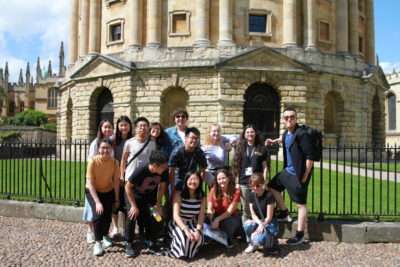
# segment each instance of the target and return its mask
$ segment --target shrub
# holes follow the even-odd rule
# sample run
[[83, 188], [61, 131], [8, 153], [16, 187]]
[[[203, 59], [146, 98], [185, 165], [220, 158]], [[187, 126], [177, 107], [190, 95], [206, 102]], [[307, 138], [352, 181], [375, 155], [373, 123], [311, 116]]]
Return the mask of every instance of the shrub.
[[49, 123], [45, 124], [39, 127], [45, 130], [56, 132], [57, 130], [57, 124], [55, 123]]
[[48, 122], [48, 116], [44, 113], [39, 111], [33, 110], [26, 110], [9, 119], [8, 120], [8, 124], [12, 125], [21, 126], [39, 126]]
[[0, 140], [6, 140], [14, 137], [18, 137], [19, 135], [19, 133], [14, 131], [6, 133], [3, 134], [0, 134]]

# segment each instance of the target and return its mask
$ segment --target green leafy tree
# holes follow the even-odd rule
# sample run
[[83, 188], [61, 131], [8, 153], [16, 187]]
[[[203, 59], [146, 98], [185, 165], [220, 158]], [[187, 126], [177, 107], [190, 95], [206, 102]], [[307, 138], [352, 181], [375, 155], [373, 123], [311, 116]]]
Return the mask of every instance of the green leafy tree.
[[12, 125], [21, 126], [39, 126], [48, 122], [48, 116], [44, 113], [39, 111], [31, 110], [26, 110], [22, 112], [21, 112], [15, 116], [9, 119], [8, 120], [8, 124]]

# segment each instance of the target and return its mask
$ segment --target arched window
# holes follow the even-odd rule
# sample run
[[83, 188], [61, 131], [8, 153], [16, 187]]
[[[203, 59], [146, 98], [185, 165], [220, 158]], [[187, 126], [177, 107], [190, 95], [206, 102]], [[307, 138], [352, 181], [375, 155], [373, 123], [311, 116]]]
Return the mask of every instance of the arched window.
[[174, 121], [171, 117], [172, 112], [177, 108], [181, 108], [186, 109], [189, 113], [188, 106], [188, 101], [189, 97], [187, 93], [183, 88], [177, 87], [172, 87], [167, 89], [162, 97], [161, 102], [160, 116], [161, 116], [160, 120], [164, 127], [167, 128], [175, 125]]
[[20, 112], [24, 111], [24, 107], [25, 107], [24, 101], [21, 101], [20, 104], [19, 110]]
[[113, 98], [110, 90], [106, 88], [104, 88], [100, 93], [98, 97], [97, 104], [97, 111], [96, 130], [101, 120], [107, 119], [111, 122], [113, 122], [114, 113], [113, 110]]
[[325, 98], [325, 103], [324, 122], [324, 132], [327, 133], [336, 133], [337, 131], [337, 121], [336, 116], [337, 116], [335, 99], [334, 98], [331, 94], [328, 94]]
[[391, 130], [396, 130], [396, 97], [394, 94], [390, 94], [387, 98], [388, 114], [388, 129]]

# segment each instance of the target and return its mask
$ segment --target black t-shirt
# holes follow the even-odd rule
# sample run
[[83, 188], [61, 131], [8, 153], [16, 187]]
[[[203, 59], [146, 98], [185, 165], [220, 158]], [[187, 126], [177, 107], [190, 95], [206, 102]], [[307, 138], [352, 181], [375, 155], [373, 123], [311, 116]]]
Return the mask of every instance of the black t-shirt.
[[246, 175], [246, 168], [248, 167], [252, 167], [253, 173], [257, 172], [262, 173], [263, 169], [262, 162], [268, 160], [268, 152], [260, 146], [255, 147], [253, 146], [247, 146], [247, 147], [243, 153], [241, 162], [240, 171], [239, 184], [243, 185], [247, 185], [248, 183], [249, 175]]
[[265, 219], [267, 217], [266, 215], [267, 205], [276, 203], [275, 202], [275, 200], [273, 196], [270, 191], [265, 190], [262, 196], [258, 197], [257, 198], [260, 205], [261, 210], [263, 214], [261, 215], [257, 206], [254, 196], [256, 196], [255, 193], [252, 192], [250, 195], [249, 199], [249, 203], [251, 203], [253, 207], [253, 209], [257, 216], [260, 220], [263, 218]]
[[140, 167], [135, 170], [128, 180], [130, 183], [134, 185], [133, 190], [134, 188], [134, 195], [136, 199], [140, 199], [152, 205], [156, 203], [157, 199], [158, 185], [163, 182], [166, 182], [168, 175], [166, 169], [160, 176], [159, 174], [150, 172], [149, 168], [149, 164]]
[[200, 148], [196, 147], [194, 152], [189, 152], [185, 151], [184, 146], [182, 146], [177, 148], [172, 152], [168, 166], [177, 168], [177, 176], [175, 173], [175, 179], [179, 180], [183, 180], [186, 174], [190, 171], [194, 172], [199, 170], [198, 169], [207, 168], [207, 161], [204, 152]]

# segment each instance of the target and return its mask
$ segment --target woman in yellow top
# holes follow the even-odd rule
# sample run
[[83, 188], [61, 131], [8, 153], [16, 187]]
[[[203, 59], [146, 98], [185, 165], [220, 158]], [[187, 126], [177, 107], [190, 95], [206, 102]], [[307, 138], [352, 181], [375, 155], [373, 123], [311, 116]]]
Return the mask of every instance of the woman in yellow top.
[[103, 254], [104, 252], [101, 241], [105, 247], [113, 246], [111, 240], [107, 237], [110, 225], [113, 203], [117, 208], [119, 205], [119, 178], [120, 174], [118, 161], [113, 158], [111, 154], [112, 148], [112, 142], [108, 139], [102, 139], [99, 144], [99, 154], [91, 159], [88, 164], [87, 172], [86, 176], [87, 180], [86, 182], [85, 193], [93, 212], [93, 221], [95, 241], [94, 250], [94, 255], [99, 256]]

